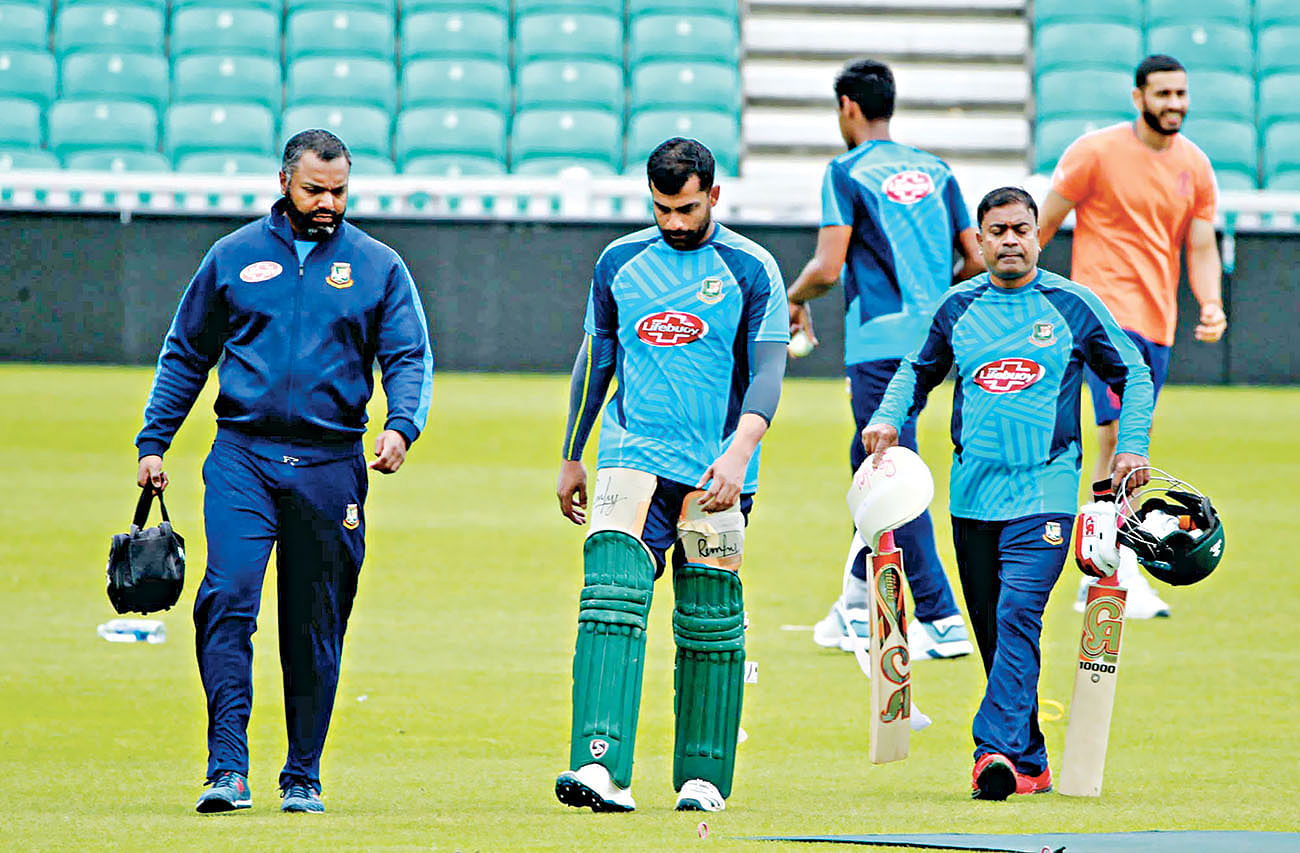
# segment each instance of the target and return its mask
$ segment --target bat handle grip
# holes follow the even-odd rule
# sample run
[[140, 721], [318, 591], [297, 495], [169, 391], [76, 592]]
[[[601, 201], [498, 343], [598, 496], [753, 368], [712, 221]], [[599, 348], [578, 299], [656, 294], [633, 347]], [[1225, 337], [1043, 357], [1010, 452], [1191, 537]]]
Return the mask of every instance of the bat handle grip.
[[885, 531], [880, 536], [876, 547], [873, 553], [882, 553], [892, 551], [896, 549], [893, 532], [891, 531]]

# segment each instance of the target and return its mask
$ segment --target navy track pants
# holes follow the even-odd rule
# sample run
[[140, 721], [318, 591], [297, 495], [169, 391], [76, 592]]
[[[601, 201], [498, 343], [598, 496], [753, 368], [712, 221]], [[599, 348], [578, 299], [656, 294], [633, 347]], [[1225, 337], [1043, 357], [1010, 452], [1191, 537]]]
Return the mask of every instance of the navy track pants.
[[247, 727], [252, 703], [252, 636], [256, 629], [263, 581], [272, 545], [276, 549], [277, 605], [288, 745], [286, 762], [280, 776], [281, 788], [294, 779], [320, 789], [319, 766], [337, 687], [343, 640], [364, 555], [364, 503], [368, 487], [366, 465], [360, 453], [348, 457], [317, 460], [289, 457], [284, 461], [267, 459], [229, 441], [215, 441], [203, 468], [207, 568], [196, 597], [194, 612], [198, 664], [208, 704], [208, 779], [225, 770], [248, 773]]

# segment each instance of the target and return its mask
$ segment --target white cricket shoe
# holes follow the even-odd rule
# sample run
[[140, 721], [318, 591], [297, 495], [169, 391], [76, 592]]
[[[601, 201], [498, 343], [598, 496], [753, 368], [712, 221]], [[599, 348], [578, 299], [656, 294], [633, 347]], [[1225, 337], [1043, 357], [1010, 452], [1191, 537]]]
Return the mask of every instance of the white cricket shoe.
[[694, 779], [686, 781], [679, 792], [675, 808], [678, 811], [699, 811], [718, 812], [724, 810], [726, 805], [725, 800], [716, 787], [710, 782], [700, 779]]
[[597, 763], [589, 763], [575, 771], [571, 770], [561, 773], [556, 780], [555, 793], [560, 802], [576, 808], [590, 807], [594, 812], [630, 812], [636, 808], [629, 787], [623, 788], [614, 783], [607, 768]]
[[961, 614], [954, 615], [930, 622], [914, 620], [908, 624], [908, 637], [909, 651], [912, 662], [920, 660], [955, 658], [971, 654], [974, 650]]

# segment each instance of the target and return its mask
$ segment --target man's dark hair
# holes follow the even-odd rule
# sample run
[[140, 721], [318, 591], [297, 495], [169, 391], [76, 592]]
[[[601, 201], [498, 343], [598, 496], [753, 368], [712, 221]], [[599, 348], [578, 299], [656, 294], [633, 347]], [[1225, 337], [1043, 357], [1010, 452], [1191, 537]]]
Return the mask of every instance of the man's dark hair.
[[674, 137], [662, 143], [652, 151], [647, 162], [647, 176], [652, 187], [667, 195], [676, 195], [693, 174], [699, 177], [700, 190], [707, 191], [713, 187], [715, 172], [715, 162], [711, 151], [701, 143], [693, 139]]
[[834, 82], [837, 105], [841, 96], [846, 96], [860, 107], [865, 118], [869, 120], [891, 118], [894, 112], [896, 93], [894, 77], [888, 66], [875, 60], [861, 59], [852, 61], [839, 72]]
[[1145, 87], [1148, 76], [1152, 73], [1175, 71], [1186, 71], [1185, 67], [1174, 57], [1161, 54], [1154, 54], [1146, 57], [1139, 63], [1135, 71], [1135, 86], [1140, 89]]
[[334, 134], [324, 129], [309, 129], [298, 132], [286, 142], [282, 160], [282, 171], [287, 175], [291, 175], [305, 152], [310, 151], [327, 163], [341, 156], [351, 165], [351, 158], [349, 150], [344, 142]]
[[982, 198], [977, 208], [977, 226], [981, 227], [986, 214], [992, 209], [1013, 204], [1024, 204], [1033, 215], [1035, 222], [1038, 218], [1038, 208], [1031, 195], [1020, 187], [1005, 186], [991, 191]]

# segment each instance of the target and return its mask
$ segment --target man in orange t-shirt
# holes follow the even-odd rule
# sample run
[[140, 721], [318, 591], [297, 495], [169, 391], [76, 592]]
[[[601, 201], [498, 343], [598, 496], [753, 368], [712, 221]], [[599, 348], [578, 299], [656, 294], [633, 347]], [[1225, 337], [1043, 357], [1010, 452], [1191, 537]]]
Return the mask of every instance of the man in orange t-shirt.
[[[1180, 249], [1186, 248], [1189, 284], [1201, 308], [1195, 338], [1208, 342], [1219, 341], [1228, 325], [1221, 301], [1221, 268], [1213, 223], [1218, 193], [1208, 157], [1179, 132], [1189, 106], [1186, 69], [1173, 57], [1152, 54], [1137, 66], [1132, 100], [1140, 119], [1086, 134], [1069, 147], [1058, 164], [1040, 219], [1040, 245], [1046, 246], [1072, 208], [1076, 212], [1071, 278], [1095, 291], [1138, 346], [1151, 370], [1157, 396], [1164, 381], [1175, 331]], [[1099, 455], [1092, 480], [1108, 479], [1115, 446], [1120, 398], [1089, 370], [1087, 376], [1099, 428]], [[1168, 607], [1151, 593], [1156, 603], [1150, 615], [1168, 615]], [[1140, 604], [1130, 616], [1148, 615]]]

